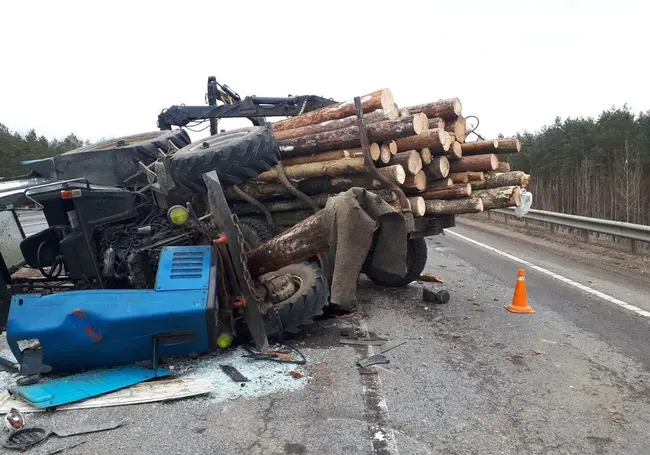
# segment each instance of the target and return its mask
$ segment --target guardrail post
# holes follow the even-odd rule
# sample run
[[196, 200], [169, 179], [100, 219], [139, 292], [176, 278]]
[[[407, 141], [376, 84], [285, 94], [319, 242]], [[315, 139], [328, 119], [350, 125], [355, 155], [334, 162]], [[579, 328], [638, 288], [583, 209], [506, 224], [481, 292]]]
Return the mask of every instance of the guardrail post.
[[550, 223], [550, 231], [553, 235], [555, 233], [556, 229], [556, 225], [552, 223]]
[[583, 231], [582, 229], [583, 239], [586, 244], [589, 240], [589, 231], [585, 229]]
[[524, 218], [525, 227], [527, 230], [528, 226], [528, 219], [526, 218]]
[[508, 222], [508, 215], [506, 214], [504, 214], [504, 224], [506, 224], [507, 226]]
[[489, 210], [488, 209], [487, 214], [488, 220], [492, 219], [491, 218], [491, 211]]
[[630, 240], [631, 252], [634, 254], [638, 253], [637, 252], [637, 241], [633, 239]]

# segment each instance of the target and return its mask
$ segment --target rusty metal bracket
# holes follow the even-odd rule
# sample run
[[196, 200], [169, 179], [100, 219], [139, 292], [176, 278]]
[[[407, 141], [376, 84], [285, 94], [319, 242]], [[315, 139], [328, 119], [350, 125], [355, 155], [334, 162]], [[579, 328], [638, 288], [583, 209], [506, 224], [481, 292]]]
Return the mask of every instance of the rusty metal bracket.
[[272, 214], [264, 204], [251, 196], [236, 185], [233, 185], [232, 188], [236, 195], [237, 195], [242, 199], [259, 210], [265, 217], [267, 223], [271, 226], [275, 226]]
[[402, 189], [396, 184], [380, 173], [375, 166], [370, 153], [370, 146], [363, 111], [361, 104], [360, 97], [355, 97], [354, 99], [359, 127], [359, 132], [364, 159], [364, 166], [373, 178], [379, 181], [396, 194], [400, 202], [401, 212], [411, 213], [410, 203]]
[[291, 183], [286, 175], [283, 165], [280, 160], [276, 166], [276, 170], [280, 181], [287, 189], [290, 192], [299, 199], [306, 203], [316, 214], [321, 208], [316, 204], [314, 200], [306, 194], [302, 192]]

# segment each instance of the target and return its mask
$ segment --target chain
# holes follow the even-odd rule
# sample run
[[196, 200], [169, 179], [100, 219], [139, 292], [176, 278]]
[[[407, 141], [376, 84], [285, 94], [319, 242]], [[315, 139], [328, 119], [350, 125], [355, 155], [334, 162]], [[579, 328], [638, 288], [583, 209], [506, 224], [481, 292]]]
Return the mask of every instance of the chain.
[[233, 223], [237, 231], [237, 239], [240, 246], [240, 260], [243, 267], [243, 273], [245, 282], [254, 298], [260, 303], [260, 310], [263, 314], [265, 311], [263, 303], [265, 302], [265, 295], [258, 290], [247, 266], [247, 254], [249, 250], [248, 242], [246, 241], [242, 231], [241, 230], [236, 216], [232, 215]]

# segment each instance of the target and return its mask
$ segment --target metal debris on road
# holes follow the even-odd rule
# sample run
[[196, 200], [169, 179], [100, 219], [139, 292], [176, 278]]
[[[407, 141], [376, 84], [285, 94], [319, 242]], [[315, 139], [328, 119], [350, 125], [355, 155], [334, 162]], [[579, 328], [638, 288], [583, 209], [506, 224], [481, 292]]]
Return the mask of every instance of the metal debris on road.
[[50, 430], [38, 427], [25, 428], [18, 430], [10, 435], [2, 442], [2, 446], [9, 449], [22, 450], [40, 443], [44, 441], [53, 435], [61, 438], [99, 432], [107, 431], [116, 429], [125, 425], [127, 423], [123, 421], [114, 424], [107, 424], [83, 427], [80, 429], [66, 431], [62, 430]]
[[85, 443], [87, 441], [81, 441], [70, 445], [58, 448], [44, 454], [45, 455], [55, 455], [63, 452], [77, 447]]
[[396, 340], [385, 343], [381, 348], [381, 354], [383, 354], [393, 349], [406, 343], [406, 341], [404, 340]]
[[24, 427], [25, 423], [25, 418], [23, 414], [16, 408], [11, 408], [9, 412], [5, 415], [4, 419], [6, 428], [11, 431], [19, 430]]
[[379, 364], [387, 364], [390, 362], [383, 354], [372, 355], [371, 357], [362, 359], [357, 362], [359, 366], [363, 367], [361, 368], [366, 368], [372, 365]]
[[[243, 348], [249, 353], [243, 356], [256, 360], [267, 360], [282, 363], [291, 363], [299, 365], [303, 365], [307, 363], [305, 356], [296, 348], [288, 344], [284, 343], [289, 349], [285, 349], [262, 351], [256, 351], [247, 347]], [[301, 358], [297, 359], [290, 355], [293, 350]]]
[[419, 281], [427, 282], [442, 283], [444, 282], [438, 277], [434, 275], [422, 273], [419, 278]]
[[368, 339], [346, 338], [341, 338], [339, 341], [340, 344], [354, 345], [371, 346], [380, 346], [386, 344], [388, 340], [384, 339]]
[[289, 376], [290, 374], [293, 378], [298, 379], [304, 376], [303, 375], [301, 372], [295, 370], [291, 370], [290, 372], [289, 370]]
[[378, 374], [378, 370], [374, 369], [365, 368], [361, 368], [358, 370], [360, 374], [365, 375], [373, 375]]
[[220, 367], [224, 373], [230, 377], [234, 382], [248, 382], [249, 380], [234, 367], [230, 365], [220, 364]]

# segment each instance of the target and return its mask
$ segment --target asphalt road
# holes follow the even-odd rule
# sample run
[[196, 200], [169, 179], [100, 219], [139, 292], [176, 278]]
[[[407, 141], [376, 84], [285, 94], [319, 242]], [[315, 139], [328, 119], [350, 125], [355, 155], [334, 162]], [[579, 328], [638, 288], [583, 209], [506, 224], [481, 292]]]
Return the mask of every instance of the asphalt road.
[[[640, 454], [650, 452], [650, 342], [648, 318], [526, 265], [529, 303], [537, 312], [533, 315], [513, 315], [502, 308], [511, 300], [517, 271], [521, 263], [451, 234], [428, 239], [429, 259], [426, 271], [445, 281], [434, 286], [450, 290], [452, 298], [447, 305], [436, 306], [421, 301], [422, 287], [432, 283], [417, 283], [402, 289], [379, 288], [362, 277], [359, 287], [360, 313], [349, 319], [324, 319], [293, 342], [307, 356], [308, 364], [300, 369], [306, 377], [288, 380], [290, 366], [273, 364], [259, 368], [256, 391], [244, 397], [216, 370], [221, 357], [206, 357], [182, 362], [179, 374], [208, 378], [221, 392], [211, 396], [173, 402], [79, 411], [64, 411], [30, 416], [30, 424], [62, 429], [83, 423], [127, 419], [128, 426], [106, 433], [49, 441], [29, 453], [44, 453], [83, 439], [86, 444], [65, 453], [124, 454], [418, 454]], [[461, 224], [452, 231], [495, 248], [639, 308], [647, 310], [648, 283], [623, 272], [619, 274], [572, 259], [570, 250], [562, 253], [501, 234]], [[341, 329], [407, 342], [386, 354], [391, 363], [378, 368], [379, 375], [359, 375], [354, 362], [378, 349], [338, 344]], [[0, 379], [7, 383], [12, 379], [6, 375]]]

